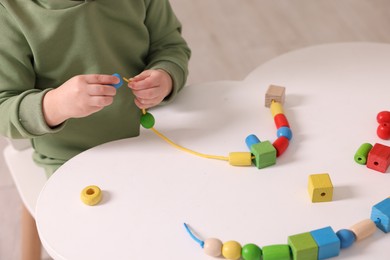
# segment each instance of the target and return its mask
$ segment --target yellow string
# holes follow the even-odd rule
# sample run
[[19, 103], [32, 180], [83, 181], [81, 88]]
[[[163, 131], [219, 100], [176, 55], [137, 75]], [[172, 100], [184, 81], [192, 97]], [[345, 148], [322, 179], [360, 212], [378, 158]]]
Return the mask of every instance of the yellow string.
[[[210, 155], [197, 152], [189, 149], [177, 144], [164, 135], [156, 129], [152, 127], [153, 128], [150, 128], [155, 134], [169, 144], [178, 149], [191, 154], [201, 157], [211, 159], [215, 159], [220, 160], [229, 161], [229, 158], [225, 156]], [[126, 82], [130, 82], [130, 79], [123, 78]], [[146, 114], [146, 109], [142, 109], [142, 113], [145, 114]]]

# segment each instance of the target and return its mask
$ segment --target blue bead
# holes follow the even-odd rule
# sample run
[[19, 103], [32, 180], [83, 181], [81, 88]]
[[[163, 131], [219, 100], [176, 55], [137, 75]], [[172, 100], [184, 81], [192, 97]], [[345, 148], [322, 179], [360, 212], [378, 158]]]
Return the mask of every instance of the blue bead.
[[340, 247], [343, 248], [347, 248], [349, 247], [355, 242], [356, 238], [354, 234], [351, 230], [344, 229], [340, 229], [336, 234], [340, 240]]
[[260, 143], [260, 141], [256, 135], [252, 134], [248, 136], [247, 136], [245, 140], [247, 146], [250, 151], [252, 146], [252, 145], [258, 143]]
[[292, 139], [292, 132], [290, 128], [288, 127], [280, 127], [277, 131], [277, 137], [281, 137], [282, 136], [286, 137], [289, 141]]
[[117, 89], [122, 86], [123, 82], [123, 80], [121, 76], [117, 73], [116, 73], [112, 75], [116, 77], [120, 80], [119, 83], [111, 85]]

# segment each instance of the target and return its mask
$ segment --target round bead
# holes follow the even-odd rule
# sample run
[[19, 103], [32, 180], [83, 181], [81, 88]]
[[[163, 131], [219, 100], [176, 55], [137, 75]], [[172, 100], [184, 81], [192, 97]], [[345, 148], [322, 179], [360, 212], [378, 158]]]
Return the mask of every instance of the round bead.
[[97, 204], [101, 201], [102, 197], [102, 193], [100, 188], [94, 185], [92, 185], [84, 188], [81, 193], [81, 200], [87, 205], [92, 206]]
[[258, 137], [256, 135], [252, 134], [248, 136], [247, 136], [245, 140], [245, 142], [249, 150], [250, 150], [253, 144], [260, 143], [260, 141]]
[[277, 137], [279, 137], [283, 136], [287, 138], [289, 140], [293, 139], [292, 138], [292, 132], [290, 128], [288, 127], [282, 127], [277, 130]]
[[390, 111], [382, 111], [377, 114], [377, 122], [380, 124], [385, 123], [389, 123], [390, 125]]
[[147, 129], [149, 129], [153, 127], [155, 123], [155, 120], [153, 115], [148, 112], [146, 113], [141, 116], [141, 120], [140, 122], [143, 127]]
[[287, 137], [281, 136], [274, 141], [273, 145], [275, 148], [277, 153], [277, 157], [278, 157], [284, 153], [287, 148], [289, 144], [289, 141]]
[[386, 140], [390, 139], [390, 123], [382, 123], [378, 125], [377, 132], [378, 137], [384, 140]]
[[219, 239], [213, 238], [209, 238], [204, 241], [204, 247], [203, 247], [205, 254], [206, 254], [213, 257], [217, 257], [221, 255], [222, 251], [222, 243]]
[[356, 238], [354, 234], [351, 230], [346, 229], [342, 229], [337, 232], [336, 233], [336, 234], [340, 241], [340, 247], [343, 248], [347, 248], [349, 247], [355, 242]]
[[361, 145], [355, 154], [354, 157], [355, 162], [359, 164], [365, 165], [367, 161], [368, 153], [369, 153], [373, 146], [369, 143], [365, 143]]
[[287, 119], [285, 115], [283, 114], [277, 114], [276, 116], [275, 114], [274, 121], [277, 129], [279, 129], [281, 127], [290, 127]]
[[227, 241], [229, 242], [225, 242], [222, 247], [222, 254], [226, 259], [233, 260], [238, 260], [241, 256], [241, 246], [238, 242], [234, 241]]
[[123, 82], [123, 80], [121, 76], [117, 73], [113, 74], [113, 76], [117, 77], [119, 79], [119, 83], [111, 85], [117, 89], [122, 86]]
[[243, 246], [241, 254], [242, 254], [242, 258], [245, 260], [261, 260], [262, 252], [260, 248], [257, 245], [253, 244], [245, 244], [247, 245]]

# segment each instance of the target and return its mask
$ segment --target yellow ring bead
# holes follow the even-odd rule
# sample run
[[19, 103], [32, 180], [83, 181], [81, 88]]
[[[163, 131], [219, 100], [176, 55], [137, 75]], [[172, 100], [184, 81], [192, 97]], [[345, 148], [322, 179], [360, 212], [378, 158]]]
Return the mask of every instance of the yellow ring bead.
[[81, 200], [87, 205], [92, 206], [97, 204], [101, 201], [102, 197], [102, 193], [100, 188], [98, 186], [92, 185], [84, 188], [81, 193]]

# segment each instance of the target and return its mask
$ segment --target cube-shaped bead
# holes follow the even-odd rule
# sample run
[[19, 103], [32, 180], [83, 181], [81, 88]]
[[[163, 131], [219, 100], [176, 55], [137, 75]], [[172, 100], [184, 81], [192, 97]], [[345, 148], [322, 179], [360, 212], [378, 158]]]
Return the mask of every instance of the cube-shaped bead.
[[285, 87], [273, 85], [269, 85], [268, 89], [265, 96], [265, 105], [266, 107], [270, 107], [272, 100], [279, 102], [282, 104], [284, 104], [285, 98]]
[[312, 203], [313, 202], [323, 202], [332, 201], [333, 193], [333, 185], [330, 178], [329, 174], [325, 173], [321, 174], [314, 174], [309, 176], [308, 190], [311, 198]]
[[317, 260], [318, 258], [318, 247], [315, 241], [312, 236], [309, 232], [305, 232], [307, 233], [296, 234], [298, 235], [293, 235], [288, 237], [288, 243], [290, 246], [292, 253], [293, 259], [296, 260]]
[[283, 244], [280, 244], [276, 245], [271, 245], [265, 246], [262, 248], [263, 260], [291, 260], [291, 253], [290, 246], [288, 245]]
[[369, 168], [380, 172], [385, 173], [390, 164], [390, 147], [377, 143], [373, 146], [373, 147], [368, 154], [368, 157], [366, 166]]
[[386, 198], [386, 199], [380, 202], [372, 207], [371, 217], [370, 217], [372, 221], [376, 222], [376, 226], [381, 230], [386, 233], [390, 232], [390, 198]]
[[259, 169], [264, 168], [268, 166], [274, 165], [276, 162], [276, 155], [277, 153], [275, 148], [269, 141], [266, 141], [258, 143], [252, 145], [250, 151], [251, 149], [251, 152], [254, 156], [254, 163], [257, 167]]
[[340, 240], [336, 234], [330, 226], [324, 228], [315, 230], [310, 232], [318, 247], [318, 260], [320, 260], [338, 256], [340, 252]]

